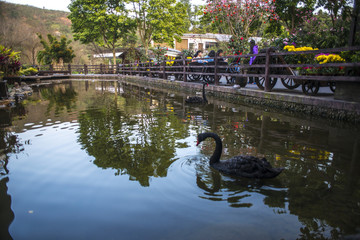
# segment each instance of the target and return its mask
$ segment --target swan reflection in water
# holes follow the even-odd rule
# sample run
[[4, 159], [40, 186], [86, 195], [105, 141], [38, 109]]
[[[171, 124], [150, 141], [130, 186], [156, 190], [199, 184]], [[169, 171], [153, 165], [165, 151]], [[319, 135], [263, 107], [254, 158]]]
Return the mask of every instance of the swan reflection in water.
[[284, 186], [280, 179], [275, 178], [271, 179], [265, 179], [245, 178], [237, 176], [227, 176], [222, 174], [208, 164], [208, 159], [201, 157], [199, 160], [198, 156], [196, 159], [189, 160], [194, 166], [196, 173], [196, 183], [199, 188], [203, 190], [203, 194], [199, 196], [200, 198], [215, 201], [227, 201], [230, 207], [239, 208], [249, 208], [253, 206], [253, 199], [249, 199], [256, 194], [261, 194], [264, 198], [263, 202], [274, 210], [278, 215], [286, 212], [285, 206], [287, 189]]
[[189, 104], [196, 103], [208, 103], [208, 101], [206, 97], [205, 90], [205, 86], [208, 86], [208, 83], [203, 83], [202, 93], [202, 97], [194, 96], [190, 97], [185, 100], [185, 102]]

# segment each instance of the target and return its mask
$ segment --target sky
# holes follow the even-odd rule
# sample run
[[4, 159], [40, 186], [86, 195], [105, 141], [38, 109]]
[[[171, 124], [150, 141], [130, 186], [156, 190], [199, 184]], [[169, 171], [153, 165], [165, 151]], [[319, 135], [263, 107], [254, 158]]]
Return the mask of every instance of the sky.
[[[34, 6], [39, 8], [43, 8], [51, 10], [56, 10], [69, 11], [67, 7], [71, 2], [71, 0], [5, 0], [5, 2], [15, 3], [18, 4]], [[190, 0], [192, 3], [193, 4], [199, 5], [200, 4], [204, 4], [205, 1], [203, 0]]]

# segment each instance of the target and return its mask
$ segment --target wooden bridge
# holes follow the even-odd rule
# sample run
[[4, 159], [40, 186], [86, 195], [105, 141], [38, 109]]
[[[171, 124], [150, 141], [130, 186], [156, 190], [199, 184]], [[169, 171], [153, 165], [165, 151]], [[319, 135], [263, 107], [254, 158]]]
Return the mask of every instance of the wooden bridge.
[[[56, 68], [50, 65], [46, 66], [39, 66], [38, 77], [56, 78], [57, 77], [68, 77], [72, 74], [85, 74], [83, 75], [98, 74], [135, 75], [152, 78], [170, 79], [187, 82], [192, 81], [196, 82], [205, 81], [214, 84], [215, 86], [220, 84], [220, 78], [226, 78], [227, 85], [238, 85], [245, 88], [249, 80], [255, 82], [259, 89], [270, 92], [279, 79], [287, 89], [293, 89], [301, 86], [304, 94], [309, 95], [315, 95], [318, 91], [320, 87], [327, 86], [335, 92], [335, 98], [345, 100], [360, 102], [360, 58], [359, 54], [360, 46], [353, 47], [307, 51], [289, 52], [279, 52], [272, 48], [265, 49], [256, 54], [252, 54], [215, 57], [211, 59], [211, 62], [204, 64], [179, 56], [174, 60], [165, 59], [159, 62], [141, 62], [126, 64], [120, 64], [116, 66], [110, 65], [70, 65], [60, 68]], [[317, 54], [330, 54], [344, 52], [356, 59], [352, 62], [318, 63], [298, 63], [299, 59], [304, 59], [313, 60]], [[250, 57], [256, 57], [253, 65], [248, 63]], [[220, 61], [220, 58], [225, 59], [225, 61]], [[204, 58], [201, 60], [210, 60]], [[300, 68], [300, 72], [296, 70]]]

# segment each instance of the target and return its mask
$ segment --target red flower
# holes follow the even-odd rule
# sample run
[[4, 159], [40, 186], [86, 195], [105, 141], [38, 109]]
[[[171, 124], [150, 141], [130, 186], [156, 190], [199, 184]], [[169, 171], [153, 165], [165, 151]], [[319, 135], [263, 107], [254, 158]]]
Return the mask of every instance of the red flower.
[[243, 37], [241, 37], [240, 40], [243, 40]]

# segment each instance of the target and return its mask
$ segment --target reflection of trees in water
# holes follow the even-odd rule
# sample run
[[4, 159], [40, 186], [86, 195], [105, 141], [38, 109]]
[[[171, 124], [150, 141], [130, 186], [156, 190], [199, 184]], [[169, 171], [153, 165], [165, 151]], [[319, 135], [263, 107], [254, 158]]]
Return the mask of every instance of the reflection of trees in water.
[[49, 101], [49, 104], [47, 109], [47, 113], [48, 113], [53, 109], [55, 110], [55, 114], [57, 115], [66, 109], [69, 113], [72, 109], [76, 108], [76, 102], [77, 92], [73, 89], [72, 85], [59, 84], [52, 87], [42, 88], [40, 91], [42, 98]]
[[9, 227], [14, 219], [14, 214], [11, 208], [11, 197], [8, 193], [7, 183], [10, 179], [6, 176], [9, 172], [7, 168], [8, 160], [9, 159], [8, 154], [11, 153], [20, 153], [23, 149], [23, 144], [20, 143], [18, 136], [12, 133], [10, 128], [12, 121], [12, 117], [23, 117], [26, 113], [24, 106], [20, 103], [13, 108], [9, 109], [0, 109], [0, 175], [0, 239], [12, 239], [12, 238], [9, 232]]
[[[289, 166], [289, 170], [293, 172], [293, 176], [288, 179], [289, 188], [288, 193], [289, 209], [292, 214], [296, 214], [301, 222], [307, 226], [302, 229], [303, 239], [309, 239], [309, 237], [314, 237], [314, 239], [322, 239], [318, 237], [328, 225], [333, 228], [331, 232], [334, 238], [343, 233], [354, 233], [360, 225], [360, 208], [359, 204], [360, 198], [359, 179], [359, 174], [360, 169], [359, 158], [348, 159], [336, 156], [330, 161], [317, 161], [313, 164], [307, 164], [299, 160]], [[358, 157], [360, 146], [355, 141], [354, 145], [358, 147], [355, 153]], [[358, 174], [351, 174], [355, 172]]]
[[[136, 180], [143, 186], [149, 186], [149, 177], [165, 177], [167, 174], [167, 169], [174, 160], [176, 147], [180, 147], [176, 141], [187, 137], [187, 126], [182, 123], [172, 112], [164, 111], [164, 98], [160, 99], [153, 99], [156, 94], [152, 94], [150, 99], [148, 93], [140, 91], [131, 98], [125, 100], [118, 100], [122, 98], [111, 95], [103, 96], [96, 101], [97, 106], [90, 107], [79, 116], [80, 131], [79, 141], [88, 152], [91, 155], [95, 157], [94, 164], [102, 168], [111, 168], [117, 170], [116, 174], [125, 174], [129, 175], [131, 180]], [[121, 107], [118, 103], [122, 103]]]
[[23, 144], [20, 143], [18, 136], [14, 134], [11, 130], [12, 118], [15, 117], [20, 117], [26, 114], [25, 113], [23, 105], [19, 103], [14, 108], [8, 109], [0, 109], [0, 166], [0, 178], [4, 175], [8, 174], [7, 163], [8, 165], [8, 158], [7, 153], [18, 153], [23, 150]]
[[14, 214], [11, 208], [11, 197], [7, 192], [8, 188], [7, 187], [7, 183], [9, 180], [8, 176], [4, 178], [0, 179], [0, 231], [0, 239], [12, 239], [12, 238], [9, 232], [9, 228], [11, 224], [14, 219]]
[[4, 169], [4, 173], [0, 170], [0, 177], [2, 174], [7, 174], [8, 172], [6, 166], [8, 162], [8, 158], [7, 154], [10, 153], [18, 153], [23, 150], [23, 144], [20, 143], [17, 135], [15, 135], [7, 129], [1, 128], [0, 129], [0, 160], [4, 162], [1, 164]]

